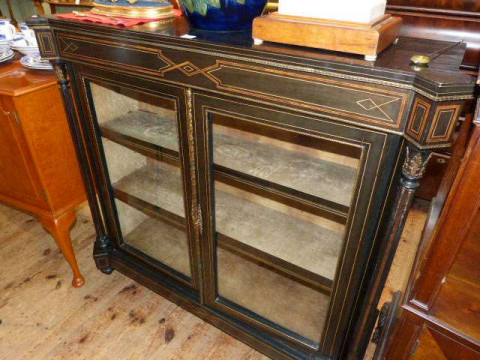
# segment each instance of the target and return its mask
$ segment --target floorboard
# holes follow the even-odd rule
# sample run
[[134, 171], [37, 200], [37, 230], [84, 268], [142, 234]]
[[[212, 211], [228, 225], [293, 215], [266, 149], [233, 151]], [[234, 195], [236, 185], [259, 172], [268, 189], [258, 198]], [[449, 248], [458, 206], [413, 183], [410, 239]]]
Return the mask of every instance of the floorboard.
[[88, 209], [84, 207], [78, 213], [78, 220], [72, 231], [72, 238], [79, 265], [86, 279], [85, 287], [76, 290], [70, 284], [72, 275], [53, 239], [33, 217], [0, 205], [0, 360], [97, 360], [108, 359], [123, 360], [148, 359], [177, 360], [259, 360], [268, 358], [128, 278], [117, 272], [109, 276], [104, 275], [96, 269], [92, 257], [94, 230]]
[[[79, 265], [86, 279], [85, 287], [76, 289], [71, 286], [71, 272], [52, 238], [33, 217], [4, 206], [0, 205], [0, 360], [112, 360], [150, 360], [259, 360], [268, 358], [128, 278], [117, 272], [109, 276], [104, 275], [96, 269], [92, 257], [94, 230], [88, 207], [79, 209], [77, 222], [71, 231]], [[410, 213], [407, 223], [381, 303], [388, 300], [392, 292], [404, 287], [413, 258], [426, 217], [426, 206], [417, 203]], [[366, 359], [370, 359], [374, 349], [370, 348]]]

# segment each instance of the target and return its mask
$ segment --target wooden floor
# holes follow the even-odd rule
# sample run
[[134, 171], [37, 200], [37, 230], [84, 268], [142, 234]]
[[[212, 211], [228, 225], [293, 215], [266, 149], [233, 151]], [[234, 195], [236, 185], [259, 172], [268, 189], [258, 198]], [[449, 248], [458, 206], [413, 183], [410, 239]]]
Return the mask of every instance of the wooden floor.
[[94, 230], [86, 207], [79, 212], [78, 220], [72, 232], [73, 241], [80, 267], [86, 279], [85, 287], [75, 290], [71, 285], [71, 271], [56, 246], [54, 241], [34, 218], [0, 205], [0, 360], [52, 360], [61, 359], [76, 360], [127, 359], [186, 360], [190, 359], [221, 360], [254, 360], [267, 358], [254, 350], [117, 272], [107, 276], [96, 270], [92, 257]]
[[[78, 212], [78, 220], [71, 233], [78, 261], [86, 280], [86, 285], [80, 289], [74, 289], [71, 285], [71, 272], [52, 239], [35, 219], [17, 211], [0, 205], [0, 360], [49, 360], [66, 359], [70, 360], [133, 359], [179, 360], [266, 359], [266, 357], [117, 272], [107, 276], [96, 270], [92, 257], [94, 231], [88, 209], [84, 207]], [[407, 258], [411, 259], [425, 219], [424, 210], [412, 209], [398, 254], [402, 264]], [[405, 266], [400, 266], [391, 276], [385, 292], [387, 298], [405, 279]], [[369, 348], [369, 354], [373, 354], [374, 348]]]

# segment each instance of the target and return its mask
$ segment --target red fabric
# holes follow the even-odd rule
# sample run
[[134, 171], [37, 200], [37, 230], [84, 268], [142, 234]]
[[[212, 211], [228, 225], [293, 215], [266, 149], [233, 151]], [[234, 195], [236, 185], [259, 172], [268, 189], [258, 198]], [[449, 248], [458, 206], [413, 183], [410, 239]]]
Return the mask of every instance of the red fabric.
[[[73, 13], [59, 14], [54, 15], [59, 18], [87, 22], [117, 26], [126, 28], [151, 22], [159, 21], [165, 19], [147, 19], [133, 18], [111, 17], [98, 14], [95, 14], [90, 11], [80, 13], [84, 15], [78, 15]], [[182, 16], [182, 11], [175, 9], [175, 14], [177, 17]]]

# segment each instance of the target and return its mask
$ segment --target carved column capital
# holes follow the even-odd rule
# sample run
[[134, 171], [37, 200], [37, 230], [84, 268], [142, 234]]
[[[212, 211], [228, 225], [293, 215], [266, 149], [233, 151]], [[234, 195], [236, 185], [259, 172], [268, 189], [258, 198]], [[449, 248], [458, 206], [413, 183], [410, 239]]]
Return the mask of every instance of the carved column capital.
[[431, 157], [431, 151], [427, 150], [420, 150], [413, 146], [409, 144], [406, 148], [406, 154], [404, 162], [402, 169], [402, 185], [408, 188], [417, 188], [419, 185], [418, 181], [422, 178], [425, 172], [428, 163]]
[[65, 84], [67, 81], [66, 72], [64, 67], [61, 62], [55, 62], [57, 63], [53, 64], [54, 70], [57, 80], [60, 84]]

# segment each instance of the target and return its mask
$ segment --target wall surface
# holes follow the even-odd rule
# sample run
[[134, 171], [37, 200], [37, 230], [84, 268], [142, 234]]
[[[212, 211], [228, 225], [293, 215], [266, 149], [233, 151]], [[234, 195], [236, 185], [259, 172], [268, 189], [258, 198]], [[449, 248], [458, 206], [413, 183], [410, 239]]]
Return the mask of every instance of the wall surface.
[[[20, 23], [24, 21], [29, 17], [37, 13], [32, 0], [10, 0], [12, 6], [15, 19]], [[4, 17], [9, 17], [8, 13], [9, 14], [6, 0], [0, 0], [0, 10]], [[74, 7], [61, 6], [57, 7], [57, 12], [70, 12], [76, 9], [72, 8]], [[46, 15], [50, 13], [50, 9], [48, 4], [44, 4], [45, 11]]]
[[[30, 16], [36, 14], [36, 11], [31, 0], [11, 0], [11, 2], [15, 19], [20, 23]], [[9, 17], [8, 13], [9, 14], [7, 5], [6, 0], [0, 0], [0, 9], [4, 17]]]

